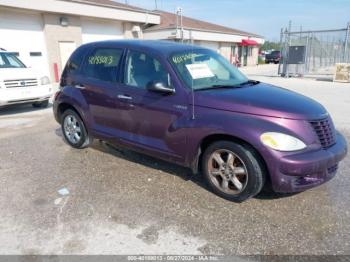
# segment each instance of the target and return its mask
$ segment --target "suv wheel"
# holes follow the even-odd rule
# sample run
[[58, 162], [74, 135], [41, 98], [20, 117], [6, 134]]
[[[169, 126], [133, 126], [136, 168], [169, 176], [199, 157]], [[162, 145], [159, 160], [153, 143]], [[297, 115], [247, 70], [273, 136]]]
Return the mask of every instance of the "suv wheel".
[[219, 141], [210, 145], [204, 152], [202, 160], [202, 168], [206, 181], [214, 193], [226, 199], [236, 202], [241, 202], [254, 196], [260, 192], [264, 184], [265, 176], [264, 166], [254, 150], [247, 146], [227, 141]]
[[90, 143], [88, 135], [84, 124], [82, 120], [78, 114], [74, 111], [70, 109], [69, 109], [65, 111], [64, 112], [61, 119], [61, 126], [63, 135], [66, 142], [70, 145], [75, 148], [82, 148], [87, 147]]
[[48, 107], [49, 104], [49, 100], [43, 100], [45, 101], [37, 102], [33, 103], [32, 106], [36, 108], [44, 108]]

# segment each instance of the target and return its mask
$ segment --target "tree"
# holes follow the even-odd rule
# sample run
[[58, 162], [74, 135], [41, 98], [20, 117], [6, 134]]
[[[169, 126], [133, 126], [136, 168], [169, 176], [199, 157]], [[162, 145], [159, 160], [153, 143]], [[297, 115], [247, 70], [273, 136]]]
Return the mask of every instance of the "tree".
[[261, 50], [264, 51], [270, 50], [272, 49], [276, 50], [280, 50], [280, 43], [272, 42], [268, 41], [264, 41], [266, 42], [261, 46]]

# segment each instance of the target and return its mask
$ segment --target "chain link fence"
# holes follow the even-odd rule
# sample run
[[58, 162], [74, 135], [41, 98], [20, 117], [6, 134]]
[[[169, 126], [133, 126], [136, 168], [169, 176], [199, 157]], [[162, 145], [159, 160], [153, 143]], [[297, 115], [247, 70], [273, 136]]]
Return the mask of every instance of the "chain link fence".
[[301, 31], [281, 30], [281, 36], [282, 58], [280, 61], [278, 72], [281, 76], [293, 76], [316, 75], [333, 75], [336, 63], [350, 63], [350, 22], [346, 28], [333, 30], [307, 31]]

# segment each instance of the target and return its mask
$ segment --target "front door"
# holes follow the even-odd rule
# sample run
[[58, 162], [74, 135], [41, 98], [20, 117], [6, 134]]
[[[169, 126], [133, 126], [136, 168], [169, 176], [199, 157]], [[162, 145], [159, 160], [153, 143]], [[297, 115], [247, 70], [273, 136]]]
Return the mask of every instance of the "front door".
[[146, 88], [147, 84], [152, 81], [160, 81], [169, 86], [173, 84], [171, 80], [171, 76], [168, 68], [157, 59], [147, 54], [137, 51], [129, 51], [126, 61], [124, 81], [124, 85], [120, 91], [120, 95], [126, 99], [132, 104], [133, 110], [128, 111], [129, 115], [133, 122], [132, 129], [132, 136], [129, 142], [134, 144], [147, 150], [149, 149], [158, 156], [164, 158], [168, 158], [174, 161], [182, 162], [186, 143], [186, 130], [183, 126], [189, 116], [187, 105], [188, 102], [183, 92], [178, 88], [174, 94], [170, 95], [148, 91]]

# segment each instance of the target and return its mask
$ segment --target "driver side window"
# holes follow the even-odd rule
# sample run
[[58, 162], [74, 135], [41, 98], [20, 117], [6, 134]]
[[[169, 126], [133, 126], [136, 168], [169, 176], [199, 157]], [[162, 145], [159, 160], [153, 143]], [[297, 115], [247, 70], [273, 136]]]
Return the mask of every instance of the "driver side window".
[[166, 86], [170, 86], [170, 76], [166, 70], [163, 66], [157, 59], [153, 58], [146, 54], [141, 52], [134, 51], [130, 51], [127, 58], [126, 67], [126, 71], [124, 79], [124, 83], [127, 85], [133, 86], [145, 89], [148, 83], [152, 81], [163, 82]]

